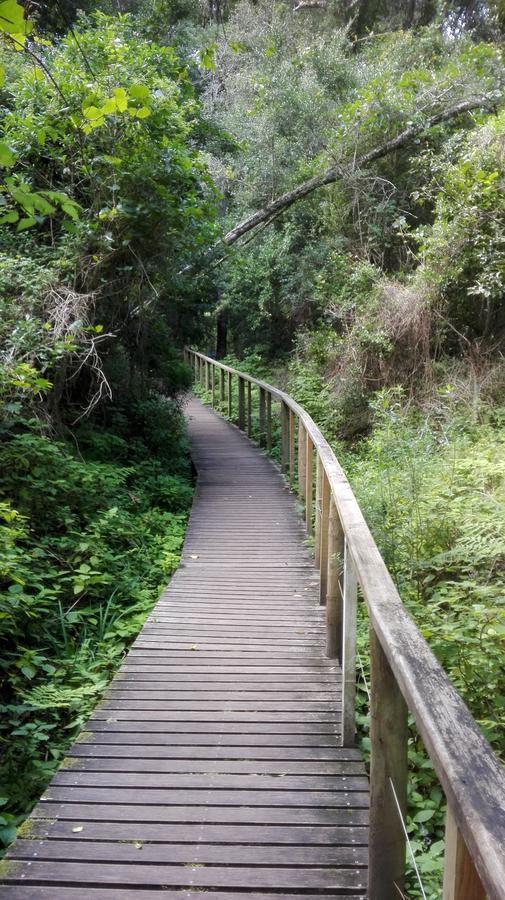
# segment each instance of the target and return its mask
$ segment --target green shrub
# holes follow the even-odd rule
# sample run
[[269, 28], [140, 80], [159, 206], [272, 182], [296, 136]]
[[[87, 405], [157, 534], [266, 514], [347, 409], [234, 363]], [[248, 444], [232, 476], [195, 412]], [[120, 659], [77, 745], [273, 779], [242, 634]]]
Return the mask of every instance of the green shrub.
[[0, 839], [7, 843], [14, 837], [14, 830], [41, 792], [99, 698], [110, 677], [179, 560], [193, 489], [181, 416], [171, 403], [154, 399], [121, 415], [122, 436], [88, 424], [76, 433], [77, 444], [52, 440], [38, 433], [15, 434], [0, 443], [0, 713], [0, 795], [7, 799], [0, 820]]

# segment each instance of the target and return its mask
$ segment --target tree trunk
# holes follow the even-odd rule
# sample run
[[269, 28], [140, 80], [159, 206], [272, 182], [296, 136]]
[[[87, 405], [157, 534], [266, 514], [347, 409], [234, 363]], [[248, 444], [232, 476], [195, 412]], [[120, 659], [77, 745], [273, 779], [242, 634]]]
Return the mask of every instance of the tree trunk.
[[409, 30], [413, 27], [416, 10], [416, 0], [408, 0], [403, 21], [403, 30]]
[[218, 311], [216, 321], [216, 359], [223, 359], [227, 355], [228, 335], [228, 308], [223, 308]]

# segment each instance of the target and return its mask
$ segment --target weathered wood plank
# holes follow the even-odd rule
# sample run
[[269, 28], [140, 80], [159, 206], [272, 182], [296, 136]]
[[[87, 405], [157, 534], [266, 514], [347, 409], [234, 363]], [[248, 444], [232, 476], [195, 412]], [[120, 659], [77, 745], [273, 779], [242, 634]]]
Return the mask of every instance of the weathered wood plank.
[[[367, 846], [368, 830], [366, 826], [360, 825], [307, 827], [303, 826], [287, 827], [280, 825], [207, 825], [205, 831], [207, 842], [229, 846], [255, 845], [264, 847], [282, 845], [310, 846], [339, 848], [350, 845], [358, 847]], [[45, 838], [71, 840], [78, 843], [89, 840], [120, 841], [137, 841], [139, 837], [139, 826], [138, 822], [98, 821], [67, 819], [51, 820], [33, 819], [30, 823], [31, 840]], [[168, 824], [143, 822], [142, 835], [145, 843], [180, 844], [194, 844], [201, 846], [201, 824]], [[82, 830], [74, 831], [77, 821], [81, 821]]]
[[448, 811], [446, 818], [445, 849], [443, 895], [443, 900], [485, 900], [486, 894], [471, 857], [453, 815]]
[[273, 868], [236, 866], [158, 865], [117, 863], [110, 865], [94, 862], [40, 861], [31, 859], [29, 865], [12, 859], [4, 877], [5, 882], [63, 883], [80, 885], [84, 882], [92, 885], [99, 884], [126, 887], [133, 885], [152, 887], [170, 886], [175, 887], [248, 888], [253, 884], [268, 889], [305, 889], [346, 890], [363, 886], [363, 870], [351, 868], [290, 868], [279, 865]]
[[103, 772], [140, 772], [143, 776], [149, 773], [167, 774], [184, 773], [210, 775], [241, 775], [256, 779], [258, 775], [267, 776], [283, 776], [283, 782], [287, 776], [295, 776], [297, 786], [305, 784], [305, 779], [309, 777], [314, 778], [342, 776], [366, 776], [362, 762], [344, 761], [340, 763], [296, 760], [292, 763], [280, 757], [276, 760], [268, 759], [257, 760], [192, 758], [192, 755], [185, 759], [175, 758], [138, 759], [138, 753], [134, 758], [82, 756], [68, 759], [67, 764], [72, 772], [86, 772], [90, 773]]
[[[371, 755], [371, 848], [368, 890], [370, 896], [380, 900], [390, 900], [396, 888], [403, 892], [406, 846], [402, 821], [406, 817], [407, 792], [407, 708], [375, 631], [370, 627], [370, 664], [371, 694], [370, 725]], [[386, 821], [389, 827], [384, 827]]]
[[257, 825], [266, 826], [309, 826], [368, 825], [368, 810], [364, 808], [325, 808], [281, 806], [263, 807], [246, 806], [244, 807], [148, 805], [141, 803], [137, 805], [102, 803], [78, 803], [47, 802], [39, 804], [32, 814], [33, 818], [43, 819], [72, 820], [77, 827], [85, 821], [108, 821], [138, 823], [181, 823], [185, 825], [192, 823], [209, 824]]
[[[260, 793], [264, 791], [278, 791], [282, 785], [282, 791], [303, 792], [309, 791], [330, 792], [341, 790], [366, 792], [368, 786], [366, 776], [352, 776], [341, 773], [336, 776], [308, 776], [300, 775], [290, 776], [283, 773], [282, 781], [278, 776], [264, 774], [259, 779], [257, 771], [247, 775], [235, 775], [226, 773], [182, 774], [154, 774], [143, 772], [124, 773], [120, 772], [77, 771], [73, 769], [59, 771], [52, 781], [53, 785], [76, 787], [102, 787], [127, 788], [188, 790], [188, 797], [196, 790], [218, 790], [231, 791], [254, 790]], [[149, 792], [146, 796], [146, 803], [150, 796]]]
[[[324, 655], [325, 619], [319, 607], [319, 583], [292, 497], [275, 467], [234, 428], [195, 402], [189, 412], [195, 464], [199, 471], [199, 487], [180, 568], [147, 621], [117, 676], [33, 813], [28, 827], [29, 837], [14, 844], [3, 879], [7, 897], [71, 898], [84, 891], [87, 900], [158, 896], [218, 900], [275, 900], [331, 896], [364, 897], [367, 859], [368, 783], [358, 750], [341, 747], [341, 668]], [[232, 381], [208, 363], [200, 369], [211, 396], [232, 411]], [[284, 415], [284, 468], [293, 477], [296, 455], [295, 418], [288, 409]], [[252, 431], [251, 381], [238, 379], [238, 421], [242, 428]], [[260, 392], [260, 431], [267, 446], [272, 440], [271, 397]], [[308, 455], [312, 498], [312, 450], [302, 438], [298, 450], [306, 493]]]
[[[14, 900], [139, 900], [138, 888], [124, 889], [115, 887], [109, 888], [93, 888], [42, 886], [32, 886], [24, 885], [14, 885], [9, 888], [9, 899]], [[288, 893], [275, 891], [275, 893], [253, 892], [248, 891], [245, 893], [234, 891], [231, 896], [229, 891], [224, 892], [200, 888], [196, 891], [181, 889], [142, 890], [142, 900], [292, 900], [297, 897], [303, 900], [321, 900], [322, 893], [308, 894], [305, 890], [301, 893], [291, 891]], [[363, 900], [364, 894], [349, 894], [346, 890], [345, 897], [349, 900]]]
[[367, 847], [350, 845], [340, 846], [288, 845], [283, 848], [260, 845], [251, 846], [211, 844], [152, 843], [137, 841], [119, 843], [112, 841], [82, 841], [54, 839], [50, 841], [36, 840], [19, 840], [11, 857], [16, 859], [81, 861], [98, 862], [146, 863], [163, 864], [191, 864], [275, 866], [365, 867], [367, 862]]

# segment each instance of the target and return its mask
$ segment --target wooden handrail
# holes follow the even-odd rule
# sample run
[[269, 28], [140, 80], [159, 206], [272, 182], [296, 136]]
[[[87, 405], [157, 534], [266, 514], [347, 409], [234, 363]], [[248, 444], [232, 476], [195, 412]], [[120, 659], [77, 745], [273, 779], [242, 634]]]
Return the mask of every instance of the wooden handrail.
[[[186, 347], [183, 357], [195, 369], [195, 378], [209, 388], [209, 371], [214, 386], [216, 369], [221, 372], [221, 402], [231, 419], [233, 412], [232, 382], [238, 380], [238, 426], [252, 435], [251, 391], [254, 385], [259, 391], [259, 445], [270, 450], [272, 443], [272, 400], [280, 403], [281, 467], [292, 483], [297, 470], [299, 496], [305, 501], [307, 530], [316, 534], [315, 558], [321, 572], [321, 602], [326, 605], [327, 654], [340, 660], [342, 668], [342, 695], [343, 745], [353, 744], [355, 736], [355, 646], [357, 585], [368, 607], [370, 625], [371, 706], [370, 829], [369, 897], [373, 900], [393, 900], [403, 888], [406, 843], [398, 809], [405, 815], [407, 790], [407, 709], [412, 714], [445, 794], [448, 806], [443, 900], [505, 900], [505, 771], [405, 608], [336, 456], [316, 424], [301, 406], [281, 390]], [[228, 374], [227, 396], [224, 400], [224, 373]], [[246, 416], [245, 385], [248, 400]]]

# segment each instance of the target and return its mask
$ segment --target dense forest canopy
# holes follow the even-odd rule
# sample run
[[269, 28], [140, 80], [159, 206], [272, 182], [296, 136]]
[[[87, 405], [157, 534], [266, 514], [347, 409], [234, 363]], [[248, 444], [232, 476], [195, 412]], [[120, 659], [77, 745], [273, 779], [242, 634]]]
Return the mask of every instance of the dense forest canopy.
[[[192, 494], [192, 480], [180, 407], [192, 376], [181, 360], [187, 342], [284, 386], [308, 409], [338, 450], [406, 604], [495, 747], [503, 753], [499, 708], [505, 690], [499, 668], [505, 627], [500, 597], [503, 587], [505, 243], [504, 3], [440, 0], [149, 0], [1, 0], [0, 273], [0, 515], [2, 727], [5, 810], [0, 825], [5, 844], [53, 771], [177, 561]], [[427, 879], [440, 870], [443, 801], [412, 731], [412, 831]], [[365, 695], [361, 723], [366, 747]]]

